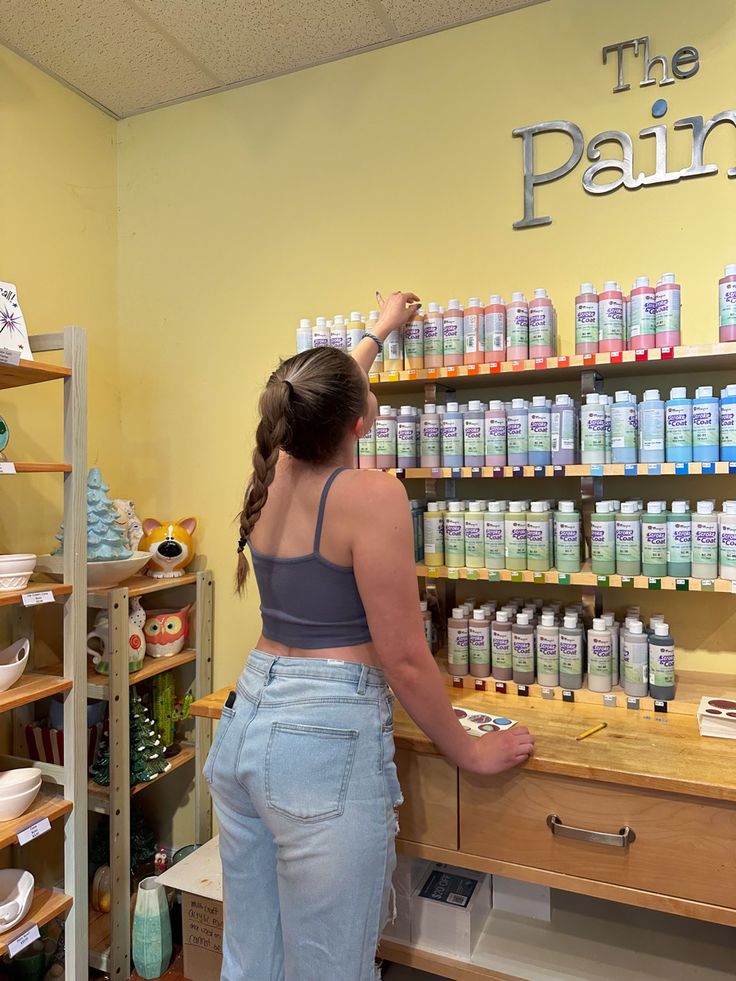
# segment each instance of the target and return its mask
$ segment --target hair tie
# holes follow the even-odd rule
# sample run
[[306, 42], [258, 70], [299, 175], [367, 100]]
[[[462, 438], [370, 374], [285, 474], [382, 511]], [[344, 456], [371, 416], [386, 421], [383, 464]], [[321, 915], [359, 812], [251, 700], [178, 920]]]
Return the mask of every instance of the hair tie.
[[243, 552], [247, 543], [247, 539], [241, 535], [241, 537], [239, 538], [237, 551], [239, 554]]
[[289, 396], [292, 397], [294, 396], [294, 389], [292, 383], [287, 379], [283, 379], [284, 383], [286, 386], [289, 392]]

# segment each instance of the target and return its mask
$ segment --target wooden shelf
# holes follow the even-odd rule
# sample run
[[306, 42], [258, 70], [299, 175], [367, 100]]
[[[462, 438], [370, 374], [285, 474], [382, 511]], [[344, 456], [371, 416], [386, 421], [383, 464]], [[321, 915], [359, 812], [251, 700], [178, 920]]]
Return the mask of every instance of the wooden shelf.
[[428, 468], [424, 467], [399, 469], [390, 469], [383, 471], [404, 479], [461, 479], [553, 477], [558, 478], [564, 477], [615, 476], [677, 476], [700, 475], [736, 475], [736, 463], [719, 462], [715, 463], [608, 464], [598, 465], [514, 466], [494, 467]]
[[89, 590], [89, 596], [98, 598], [107, 596], [113, 589], [122, 588], [128, 589], [129, 597], [137, 597], [175, 588], [182, 586], [196, 584], [197, 578], [196, 573], [189, 573], [177, 578], [167, 579], [157, 579], [144, 575], [135, 576], [122, 583], [117, 587], [110, 587]]
[[15, 605], [22, 603], [22, 598], [24, 594], [35, 592], [50, 591], [54, 595], [55, 599], [65, 596], [71, 595], [73, 586], [62, 583], [44, 582], [31, 582], [24, 590], [18, 591], [0, 591], [0, 606]]
[[10, 461], [14, 463], [16, 474], [60, 473], [72, 473], [72, 468], [71, 464], [59, 463], [25, 463]]
[[41, 927], [67, 912], [71, 907], [73, 902], [72, 897], [67, 895], [62, 892], [45, 888], [36, 888], [29, 912], [22, 922], [16, 927], [0, 935], [0, 956], [8, 953], [8, 945], [33, 926]]
[[191, 716], [215, 720], [221, 719], [222, 708], [229, 694], [235, 690], [235, 686], [226, 686], [194, 701], [191, 706], [190, 712]]
[[0, 848], [4, 848], [17, 842], [18, 834], [38, 822], [46, 818], [52, 823], [72, 811], [73, 806], [71, 802], [42, 788], [31, 807], [19, 817], [12, 820], [0, 822]]
[[573, 585], [604, 588], [627, 588], [657, 591], [662, 590], [668, 591], [734, 593], [736, 589], [731, 581], [722, 579], [702, 580], [693, 578], [679, 579], [672, 577], [655, 578], [643, 576], [624, 576], [618, 575], [600, 576], [591, 572], [587, 562], [579, 573], [561, 573], [554, 569], [544, 572], [476, 569], [437, 567], [429, 567], [417, 564], [417, 575], [428, 578], [449, 579], [463, 579], [475, 581], [531, 583], [538, 585]]
[[35, 384], [47, 381], [64, 379], [71, 376], [71, 368], [34, 361], [21, 360], [18, 366], [0, 364], [0, 389], [7, 389]]
[[[196, 660], [196, 651], [192, 649], [185, 649], [178, 654], [167, 657], [154, 658], [147, 655], [141, 669], [129, 675], [129, 685], [133, 685], [151, 678], [157, 675], [177, 668], [185, 664], [192, 663]], [[109, 693], [109, 677], [98, 673], [92, 664], [88, 663], [87, 679], [88, 697], [97, 698], [107, 698]]]
[[[195, 759], [195, 747], [184, 743], [179, 753], [167, 761], [170, 763], [170, 769], [156, 776], [152, 780], [133, 785], [130, 789], [130, 795], [134, 796], [153, 785]], [[102, 787], [90, 779], [88, 785], [91, 809], [98, 811], [102, 804], [102, 812], [106, 813], [109, 808], [109, 787]]]
[[[89, 967], [104, 972], [108, 972], [110, 966], [111, 928], [111, 913], [93, 910], [90, 905], [89, 912]], [[135, 902], [135, 895], [131, 899], [131, 933]]]
[[0, 693], [0, 713], [5, 712], [56, 694], [70, 690], [72, 686], [72, 681], [63, 677], [26, 671], [16, 683], [7, 691]]

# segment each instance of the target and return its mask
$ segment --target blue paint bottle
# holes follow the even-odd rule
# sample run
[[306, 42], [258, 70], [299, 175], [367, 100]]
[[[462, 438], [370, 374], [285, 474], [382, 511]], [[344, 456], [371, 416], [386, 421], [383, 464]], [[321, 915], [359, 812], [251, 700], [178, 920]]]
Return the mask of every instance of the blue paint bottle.
[[718, 462], [720, 449], [719, 428], [719, 399], [713, 396], [713, 387], [704, 385], [696, 390], [692, 411], [693, 431], [693, 460], [697, 462]]
[[675, 387], [670, 390], [670, 398], [667, 402], [665, 418], [666, 428], [666, 462], [689, 462], [693, 461], [692, 412], [692, 401], [686, 397], [686, 387]]
[[660, 398], [659, 390], [646, 390], [639, 408], [639, 431], [640, 461], [647, 463], [660, 463], [665, 461], [665, 422], [664, 403]]

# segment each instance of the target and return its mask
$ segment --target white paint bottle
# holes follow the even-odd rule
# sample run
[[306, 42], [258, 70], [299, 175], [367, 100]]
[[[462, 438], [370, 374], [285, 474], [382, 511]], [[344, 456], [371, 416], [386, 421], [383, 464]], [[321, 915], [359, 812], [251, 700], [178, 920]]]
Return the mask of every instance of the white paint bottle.
[[710, 500], [697, 501], [697, 509], [692, 518], [692, 576], [696, 578], [712, 580], [718, 576], [718, 516], [714, 512], [714, 501]]
[[302, 318], [296, 331], [296, 354], [303, 353], [312, 348], [312, 328], [310, 319]]
[[736, 582], [736, 501], [732, 500], [723, 501], [723, 510], [719, 517], [719, 570], [720, 578]]
[[333, 319], [330, 331], [330, 339], [329, 346], [339, 350], [346, 351], [347, 341], [347, 334], [345, 320], [342, 315], [336, 315]]
[[455, 569], [465, 567], [464, 524], [464, 514], [465, 506], [463, 501], [450, 501], [445, 516], [444, 532], [445, 536], [445, 559], [447, 567]]
[[355, 350], [362, 339], [365, 332], [365, 327], [362, 320], [362, 314], [357, 311], [352, 311], [350, 315], [350, 319], [346, 327], [346, 349], [347, 353], [351, 353]]
[[610, 692], [612, 685], [612, 664], [613, 648], [611, 634], [607, 628], [604, 620], [596, 617], [593, 621], [592, 629], [588, 631], [588, 689], [597, 692]]
[[[380, 373], [384, 371], [385, 365], [385, 342], [384, 348], [377, 351], [374, 361], [369, 370], [370, 373]], [[366, 327], [366, 331], [375, 334], [376, 325], [381, 313], [377, 310], [370, 310], [368, 322]]]
[[479, 569], [484, 567], [484, 542], [485, 502], [476, 500], [468, 502], [468, 506], [465, 516], [464, 530], [465, 536], [465, 564], [467, 568]]
[[613, 613], [603, 613], [602, 618], [607, 628], [611, 634], [612, 642], [612, 684], [614, 687], [619, 684], [620, 643], [620, 626]]
[[486, 617], [482, 609], [476, 609], [468, 626], [469, 632], [469, 650], [470, 672], [472, 676], [485, 678], [491, 675], [490, 619]]
[[642, 697], [648, 695], [649, 663], [649, 647], [648, 638], [643, 629], [643, 625], [640, 620], [628, 621], [628, 627], [622, 638], [623, 650], [623, 684], [626, 695], [633, 697]]
[[413, 468], [417, 466], [418, 432], [418, 420], [414, 406], [401, 406], [396, 425], [397, 457], [397, 466], [402, 469]]
[[537, 629], [536, 635], [537, 639], [537, 678], [540, 685], [546, 687], [555, 687], [559, 685], [559, 628], [555, 623], [554, 612], [543, 612], [540, 626]]
[[427, 644], [431, 652], [434, 652], [434, 633], [431, 613], [428, 611], [428, 601], [422, 600], [419, 605], [420, 607], [420, 613], [423, 624], [424, 631]]
[[420, 444], [420, 467], [425, 468], [438, 468], [440, 464], [441, 431], [440, 426], [440, 416], [434, 404], [425, 404], [424, 411], [420, 416], [420, 430], [419, 434]]
[[606, 410], [605, 405], [601, 404], [601, 396], [597, 393], [591, 393], [586, 396], [586, 402], [581, 409], [581, 463], [586, 464], [605, 464], [605, 444]]
[[329, 347], [330, 335], [326, 318], [322, 317], [317, 317], [314, 325], [312, 329], [312, 348]]
[[383, 405], [379, 408], [379, 412], [374, 424], [376, 439], [376, 468], [381, 469], [391, 469], [397, 467], [397, 420], [395, 410], [390, 406]]
[[563, 689], [576, 690], [582, 688], [583, 676], [583, 628], [578, 626], [576, 613], [566, 613], [560, 631], [560, 685]]
[[500, 570], [505, 568], [505, 517], [506, 501], [488, 501], [487, 510], [484, 514], [484, 563], [486, 568], [490, 570]]

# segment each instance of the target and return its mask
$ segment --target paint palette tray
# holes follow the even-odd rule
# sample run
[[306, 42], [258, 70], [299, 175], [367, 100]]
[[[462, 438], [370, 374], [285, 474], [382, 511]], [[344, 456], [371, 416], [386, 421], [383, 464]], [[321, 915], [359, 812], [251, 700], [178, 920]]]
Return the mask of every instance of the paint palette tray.
[[462, 708], [458, 706], [453, 706], [453, 710], [466, 731], [475, 736], [482, 736], [490, 732], [508, 730], [518, 723], [504, 716], [495, 716], [491, 714]]
[[699, 727], [701, 735], [721, 738], [736, 739], [736, 699], [719, 696], [705, 696], [701, 699], [697, 715]]

